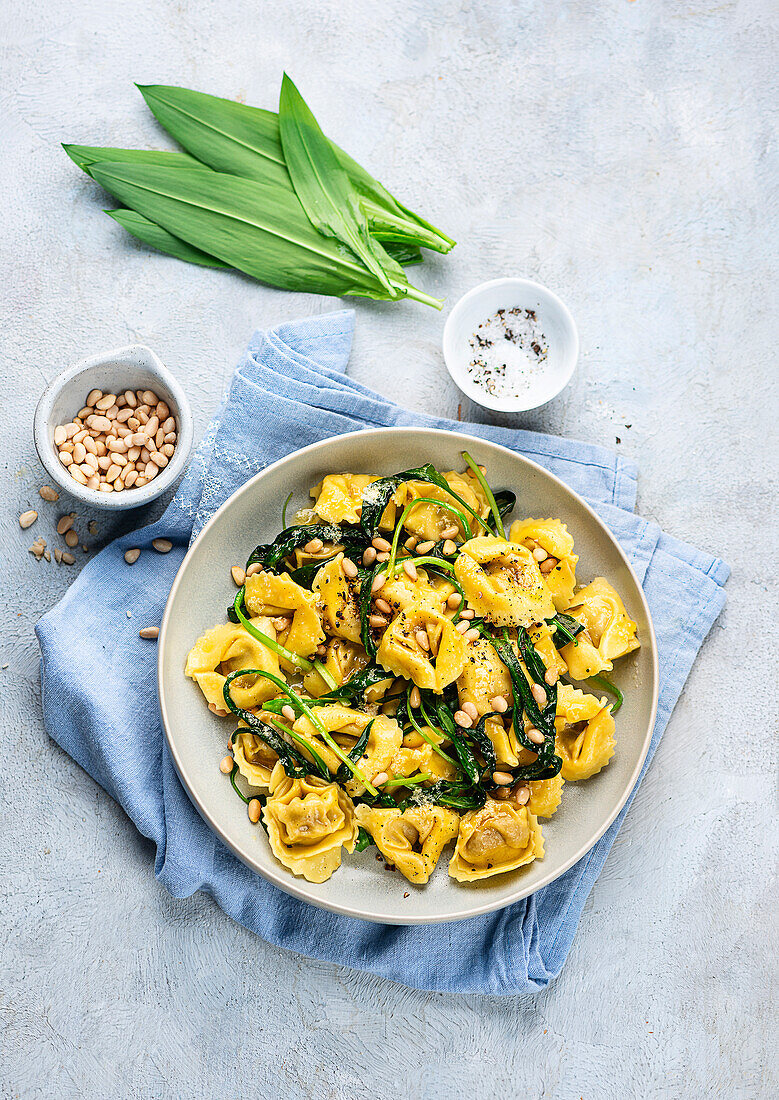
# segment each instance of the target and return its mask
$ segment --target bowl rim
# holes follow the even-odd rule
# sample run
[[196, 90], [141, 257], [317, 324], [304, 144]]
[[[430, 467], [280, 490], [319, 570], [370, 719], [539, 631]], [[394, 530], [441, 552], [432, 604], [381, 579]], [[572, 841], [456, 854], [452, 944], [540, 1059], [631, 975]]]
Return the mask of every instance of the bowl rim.
[[[518, 276], [504, 276], [478, 284], [459, 298], [450, 311], [445, 322], [442, 337], [442, 350], [447, 371], [459, 389], [476, 404], [492, 411], [514, 413], [530, 411], [542, 407], [556, 398], [569, 383], [577, 366], [580, 349], [578, 330], [570, 310], [556, 293], [540, 282]], [[462, 374], [456, 364], [453, 333], [455, 321], [471, 303], [487, 292], [501, 286], [513, 286], [545, 296], [560, 316], [572, 339], [572, 351], [569, 355], [570, 363], [566, 366], [561, 383], [555, 391], [539, 402], [520, 398], [496, 397], [480, 390]]]
[[436, 917], [422, 916], [394, 919], [342, 904], [312, 897], [294, 875], [285, 868], [265, 868], [245, 856], [216, 819], [200, 803], [170, 733], [170, 725], [165, 696], [165, 641], [171, 621], [174, 601], [188, 562], [195, 549], [238, 496], [252, 492], [256, 484], [267, 474], [294, 457], [312, 455], [325, 448], [335, 439], [342, 440], [380, 433], [398, 436], [440, 434], [462, 441], [466, 448], [474, 444], [474, 436], [443, 429], [418, 427], [390, 426], [385, 428], [365, 429], [328, 438], [291, 452], [257, 473], [227, 498], [199, 533], [180, 564], [167, 598], [160, 626], [157, 665], [157, 691], [165, 741], [177, 774], [193, 805], [218, 838], [250, 869], [285, 892], [307, 903], [340, 915], [382, 924], [403, 925], [435, 924], [467, 919], [504, 908], [532, 894], [554, 882], [585, 856], [605, 833], [620, 813], [635, 787], [648, 753], [656, 720], [659, 691], [659, 666], [656, 633], [644, 590], [627, 556], [604, 522], [584, 499], [562, 480], [539, 464], [511, 449], [487, 439], [479, 440], [549, 477], [582, 506], [616, 551], [635, 583], [649, 630], [648, 645], [652, 661], [652, 692], [649, 719], [637, 762], [616, 805], [598, 828], [562, 866], [544, 876], [540, 882], [529, 888], [519, 885], [510, 896], [498, 902], [473, 903], [463, 912]]
[[[159, 498], [178, 480], [188, 462], [194, 436], [194, 421], [189, 401], [182, 386], [153, 350], [144, 344], [132, 344], [109, 350], [77, 361], [57, 374], [47, 385], [37, 403], [33, 420], [33, 441], [40, 461], [48, 475], [55, 480], [61, 489], [84, 504], [107, 511], [119, 511], [142, 507]], [[176, 405], [176, 410], [171, 410], [178, 420], [179, 433], [174, 454], [169, 463], [152, 482], [138, 490], [130, 490], [125, 493], [103, 493], [81, 485], [69, 477], [59, 462], [54, 445], [49, 436], [52, 409], [56, 398], [66, 385], [83, 373], [131, 357], [138, 358], [137, 368], [146, 370], [160, 379], [170, 392]]]

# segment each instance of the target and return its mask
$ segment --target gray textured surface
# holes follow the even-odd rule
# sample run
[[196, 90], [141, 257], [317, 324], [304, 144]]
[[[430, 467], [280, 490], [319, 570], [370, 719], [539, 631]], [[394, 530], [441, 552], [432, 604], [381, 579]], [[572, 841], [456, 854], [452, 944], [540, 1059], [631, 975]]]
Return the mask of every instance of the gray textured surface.
[[[767, 885], [775, 830], [772, 759], [777, 727], [766, 607], [775, 593], [775, 369], [773, 196], [776, 27], [771, 3], [656, 0], [506, 4], [310, 2], [128, 0], [30, 4], [9, 0], [0, 12], [5, 276], [0, 334], [3, 388], [3, 631], [0, 646], [2, 908], [2, 1095], [32, 1097], [391, 1096], [672, 1097], [777, 1095], [770, 1068], [773, 898]], [[202, 429], [252, 327], [331, 308], [331, 301], [267, 290], [241, 277], [197, 270], [145, 252], [100, 213], [106, 198], [68, 162], [57, 143], [162, 144], [131, 81], [180, 83], [270, 106], [287, 65], [328, 131], [403, 197], [461, 240], [455, 254], [420, 271], [421, 284], [455, 298], [477, 281], [507, 272], [537, 277], [564, 296], [579, 323], [583, 352], [576, 379], [560, 400], [517, 423], [619, 446], [641, 464], [640, 508], [672, 533], [724, 556], [734, 567], [727, 610], [716, 625], [584, 915], [574, 949], [560, 978], [541, 995], [505, 1000], [423, 994], [270, 948], [227, 919], [206, 897], [174, 902], [153, 881], [152, 854], [114, 804], [50, 742], [41, 727], [34, 622], [65, 588], [73, 572], [37, 563], [25, 550], [37, 533], [54, 542], [51, 505], [29, 533], [15, 525], [41, 482], [29, 430], [37, 394], [60, 366], [94, 351], [138, 340], [149, 343], [186, 384]], [[359, 304], [352, 373], [405, 403], [455, 413], [459, 399], [439, 355], [442, 317], [418, 307]]]

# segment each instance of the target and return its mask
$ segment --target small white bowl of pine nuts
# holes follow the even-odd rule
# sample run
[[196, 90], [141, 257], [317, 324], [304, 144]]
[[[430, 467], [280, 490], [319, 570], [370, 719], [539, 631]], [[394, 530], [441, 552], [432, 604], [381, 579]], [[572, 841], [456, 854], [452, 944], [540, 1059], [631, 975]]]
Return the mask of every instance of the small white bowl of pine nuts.
[[50, 383], [37, 405], [34, 421], [34, 441], [40, 459], [49, 476], [65, 491], [77, 499], [100, 509], [123, 510], [146, 505], [169, 489], [183, 472], [192, 446], [193, 422], [189, 403], [179, 383], [149, 348], [137, 344], [86, 359], [67, 369]]

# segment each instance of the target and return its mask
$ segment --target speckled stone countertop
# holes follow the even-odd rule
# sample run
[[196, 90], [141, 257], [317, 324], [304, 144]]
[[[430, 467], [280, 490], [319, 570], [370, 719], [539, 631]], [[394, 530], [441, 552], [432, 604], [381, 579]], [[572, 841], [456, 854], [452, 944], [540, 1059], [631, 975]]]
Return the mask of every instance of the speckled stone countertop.
[[[2, 907], [0, 1094], [4, 1097], [404, 1097], [770, 1097], [779, 1090], [771, 1074], [769, 993], [775, 957], [769, 870], [774, 864], [775, 679], [766, 678], [774, 648], [776, 411], [775, 236], [768, 215], [775, 178], [776, 20], [769, 0], [571, 0], [501, 4], [404, 0], [379, 7], [358, 0], [86, 1], [34, 4], [8, 0], [0, 13], [3, 83], [0, 117], [5, 275], [0, 315], [3, 418], [0, 836]], [[54, 544], [57, 507], [37, 500], [42, 477], [32, 445], [31, 414], [45, 382], [72, 360], [129, 342], [147, 342], [186, 385], [201, 432], [252, 329], [335, 307], [332, 300], [273, 291], [240, 276], [188, 267], [137, 246], [100, 212], [107, 198], [67, 160], [58, 142], [151, 146], [165, 143], [132, 82], [178, 83], [272, 107], [286, 66], [328, 131], [408, 203], [460, 240], [454, 253], [417, 269], [420, 285], [453, 301], [477, 282], [503, 273], [533, 276], [561, 294], [579, 323], [583, 355], [571, 386], [546, 409], [505, 421], [617, 447], [640, 464], [640, 510], [671, 532], [725, 558], [733, 567], [726, 610], [714, 628], [587, 908], [564, 973], [541, 995], [503, 999], [426, 994], [271, 948], [228, 919], [206, 896], [174, 901], [153, 880], [153, 853], [115, 804], [48, 739], [42, 727], [34, 622], [64, 591], [77, 569], [37, 563], [26, 549], [37, 534]], [[439, 345], [444, 317], [418, 306], [359, 303], [352, 375], [406, 405], [456, 415], [460, 398], [445, 372]], [[97, 518], [89, 553], [139, 518], [79, 515], [78, 529]], [[20, 532], [16, 516], [33, 506], [42, 514], [34, 529]]]

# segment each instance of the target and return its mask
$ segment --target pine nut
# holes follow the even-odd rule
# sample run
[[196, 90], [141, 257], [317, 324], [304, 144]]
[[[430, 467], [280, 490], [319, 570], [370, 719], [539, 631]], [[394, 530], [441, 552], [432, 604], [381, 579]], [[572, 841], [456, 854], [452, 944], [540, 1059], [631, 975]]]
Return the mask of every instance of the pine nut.
[[119, 407], [114, 403], [112, 406], [105, 410], [104, 415], [112, 422], [116, 420], [119, 411]]
[[66, 451], [62, 450], [59, 453], [59, 459], [63, 466], [68, 467], [72, 462], [72, 455]]
[[530, 798], [531, 792], [527, 786], [522, 785], [514, 790], [513, 797], [520, 806], [527, 804]]
[[403, 569], [406, 574], [412, 581], [416, 581], [418, 579], [418, 575], [416, 567], [413, 562], [409, 560], [405, 560], [403, 563]]
[[176, 425], [175, 418], [171, 416], [168, 416], [161, 425], [163, 431], [167, 434], [176, 430]]
[[121, 474], [121, 467], [116, 464], [111, 464], [105, 474], [106, 482], [114, 482]]
[[455, 592], [448, 596], [446, 603], [449, 608], [454, 609], [459, 607], [462, 601], [462, 597], [459, 593]]
[[532, 555], [536, 561], [540, 563], [545, 560], [549, 556], [546, 550], [539, 546], [535, 546], [537, 547], [532, 551]]
[[67, 565], [73, 565], [75, 562], [75, 557], [69, 552], [67, 551], [62, 553], [61, 558], [61, 562]]
[[58, 449], [67, 441], [67, 434], [64, 426], [60, 425], [55, 428], [53, 438], [54, 444]]
[[116, 395], [110, 393], [102, 396], [94, 403], [94, 407], [98, 410], [103, 411], [111, 407], [115, 403]]
[[147, 438], [145, 434], [139, 432], [125, 438], [129, 446], [138, 447], [144, 447], [147, 442]]
[[126, 453], [129, 461], [134, 462], [140, 458], [141, 448], [136, 446], [129, 446]]
[[130, 565], [134, 564], [138, 559], [141, 553], [140, 548], [135, 547], [127, 550], [124, 555], [124, 559], [127, 564]]
[[126, 390], [123, 395], [125, 399], [127, 405], [131, 408], [135, 408], [138, 402], [134, 392], [131, 390]]
[[391, 604], [386, 600], [380, 597], [375, 600], [376, 610], [380, 613], [386, 615], [391, 615], [393, 610]]
[[420, 629], [415, 632], [415, 639], [420, 648], [426, 652], [429, 652], [430, 648], [430, 642], [428, 634], [425, 630]]
[[547, 700], [547, 694], [544, 688], [534, 682], [531, 686], [531, 693], [536, 704], [540, 707], [545, 707]]
[[100, 482], [98, 477], [96, 473], [95, 473], [87, 479], [87, 487], [91, 489], [99, 489]]
[[318, 554], [323, 548], [324, 544], [321, 538], [315, 538], [308, 541], [303, 547], [304, 552], [310, 554]]
[[546, 558], [543, 562], [541, 562], [539, 567], [542, 574], [549, 574], [558, 564], [558, 560], [552, 556]]
[[512, 785], [514, 778], [510, 773], [497, 770], [492, 773], [493, 782], [497, 785], [501, 786]]
[[534, 727], [530, 727], [526, 732], [527, 737], [532, 743], [540, 745], [543, 744], [545, 739], [543, 733]]
[[157, 394], [149, 389], [143, 390], [142, 396], [143, 402], [150, 406], [153, 406], [157, 404], [159, 400]]
[[261, 572], [262, 570], [262, 566], [259, 562], [255, 562], [247, 568], [246, 573], [246, 577], [247, 579]]
[[372, 539], [372, 545], [377, 551], [384, 552], [391, 552], [391, 543], [383, 537], [377, 536]]
[[56, 502], [59, 498], [59, 493], [50, 486], [48, 485], [40, 486], [39, 495], [43, 500], [50, 502]]
[[64, 536], [64, 540], [67, 546], [74, 549], [79, 543], [79, 537], [74, 529], [70, 529]]
[[71, 439], [79, 430], [79, 425], [71, 422], [65, 425], [66, 435], [67, 439]]
[[478, 629], [474, 628], [466, 631], [463, 635], [464, 640], [471, 643], [477, 641], [480, 637], [480, 633]]
[[120, 409], [118, 413], [116, 418], [119, 423], [125, 424], [133, 414], [133, 410], [129, 407], [125, 406], [124, 408]]
[[247, 810], [250, 821], [254, 824], [258, 824], [261, 814], [261, 804], [258, 799], [254, 798], [248, 804]]
[[99, 486], [99, 491], [108, 493], [109, 492], [114, 492], [113, 485], [106, 483], [101, 483]]
[[445, 556], [449, 557], [455, 554], [457, 550], [456, 544], [452, 540], [448, 539], [443, 542], [442, 550]]
[[124, 394], [121, 394], [116, 397], [116, 405], [120, 408], [124, 407], [127, 403]]
[[467, 608], [460, 612], [460, 619], [469, 621], [475, 619], [475, 610]]
[[369, 625], [373, 628], [378, 629], [384, 628], [388, 625], [387, 620], [380, 615], [374, 614], [368, 616]]
[[448, 540], [455, 539], [459, 532], [459, 529], [457, 525], [451, 525], [443, 530], [441, 533], [441, 538]]
[[157, 451], [153, 451], [150, 456], [150, 460], [161, 469], [168, 465], [168, 458], [163, 454]]
[[404, 545], [408, 550], [412, 552], [416, 547], [419, 540], [416, 536], [411, 536], [405, 540]]
[[276, 617], [272, 618], [271, 622], [275, 629], [279, 635], [290, 627], [292, 620], [289, 616], [281, 615]]
[[27, 529], [38, 519], [38, 513], [34, 510], [29, 510], [19, 515], [19, 524], [22, 529]]
[[107, 452], [107, 449], [105, 443], [102, 438], [95, 439], [96, 454], [100, 457], [105, 456]]
[[139, 630], [139, 636], [140, 638], [152, 640], [158, 638], [159, 634], [159, 628], [155, 626], [151, 627], [144, 627]]
[[283, 717], [287, 719], [288, 722], [293, 723], [296, 721], [296, 714], [292, 706], [286, 703], [282, 708], [281, 712]]
[[148, 461], [144, 468], [144, 475], [147, 480], [153, 480], [159, 472], [159, 468], [152, 461]]
[[433, 540], [430, 540], [417, 544], [415, 551], [418, 555], [423, 555], [428, 554], [430, 550], [432, 550], [435, 544]]
[[175, 445], [177, 438], [177, 433], [174, 431], [166, 434], [164, 440], [165, 444]]
[[454, 713], [454, 721], [463, 728], [468, 729], [473, 725], [472, 721], [469, 715], [463, 710], [459, 710]]
[[372, 581], [371, 590], [373, 594], [374, 594], [381, 590], [386, 582], [386, 573], [382, 572], [376, 575]]
[[74, 445], [79, 444], [83, 444], [84, 439], [88, 437], [88, 429], [84, 428], [85, 429], [81, 429], [74, 434], [72, 438], [72, 442]]
[[167, 553], [173, 548], [173, 544], [169, 539], [163, 538], [157, 538], [152, 540], [152, 545], [155, 550], [160, 553]]
[[82, 442], [75, 443], [72, 456], [75, 463], [80, 464], [84, 461], [87, 452]]
[[147, 464], [150, 460], [150, 454], [147, 448], [145, 446], [141, 448], [139, 457], [140, 461], [143, 465]]
[[472, 721], [477, 722], [479, 716], [477, 708], [473, 702], [469, 701], [463, 703], [461, 709], [471, 717]]
[[90, 417], [89, 427], [98, 432], [111, 432], [112, 423], [106, 416], [97, 416]]
[[98, 469], [104, 472], [110, 468], [112, 464], [112, 459], [107, 455], [103, 455], [98, 458]]
[[380, 772], [373, 778], [372, 783], [373, 787], [378, 787], [382, 786], [388, 782], [389, 776], [387, 772]]
[[159, 428], [159, 420], [156, 415], [152, 415], [143, 427], [146, 434], [150, 439], [155, 436]]
[[468, 621], [464, 619], [460, 619], [455, 625], [455, 629], [460, 633], [463, 634], [470, 629]]
[[388, 561], [390, 556], [390, 552], [377, 552], [376, 560], [380, 563], [384, 563]]
[[91, 390], [86, 399], [86, 406], [90, 408], [94, 408], [99, 400], [103, 397], [103, 392], [98, 389]]
[[138, 477], [138, 473], [135, 468], [131, 468], [125, 472], [124, 479], [125, 488], [129, 489], [136, 484]]
[[414, 685], [409, 694], [409, 702], [412, 708], [418, 708], [421, 703], [421, 694], [418, 686]]
[[54, 559], [57, 564], [61, 564], [62, 558], [62, 551], [58, 548], [54, 547]]
[[127, 444], [126, 440], [116, 438], [107, 440], [107, 449], [112, 452], [123, 454], [127, 452]]
[[88, 453], [97, 456], [97, 444], [95, 440], [91, 435], [87, 435], [83, 441], [83, 445]]
[[558, 677], [556, 671], [553, 669], [548, 669], [545, 674], [544, 678], [547, 685], [550, 686], [554, 686], [557, 682]]
[[375, 563], [377, 557], [377, 553], [374, 547], [370, 546], [364, 552], [362, 558], [363, 565], [370, 566]]
[[77, 465], [74, 463], [69, 468], [70, 475], [74, 480], [80, 484], [85, 485], [87, 480], [85, 476]]
[[234, 760], [232, 756], [226, 755], [221, 761], [219, 766], [221, 773], [227, 775], [231, 773], [234, 765]]
[[505, 713], [508, 709], [508, 703], [504, 696], [497, 695], [490, 700], [490, 707], [492, 711], [499, 713]]
[[141, 425], [139, 420], [134, 415], [128, 419], [126, 423], [126, 426], [135, 432], [139, 431]]
[[154, 444], [156, 450], [158, 451], [164, 442], [164, 434], [165, 434], [161, 428], [158, 428], [157, 432], [155, 433]]
[[175, 449], [174, 444], [167, 443], [163, 443], [159, 450], [162, 455], [169, 459], [173, 456]]
[[242, 567], [236, 565], [231, 568], [231, 575], [234, 582], [239, 588], [245, 583], [246, 575]]
[[64, 535], [73, 526], [75, 518], [75, 514], [70, 514], [68, 515], [63, 515], [59, 520], [56, 526], [57, 535]]
[[345, 576], [349, 579], [355, 579], [358, 575], [359, 570], [356, 564], [350, 558], [342, 558], [341, 567]]

